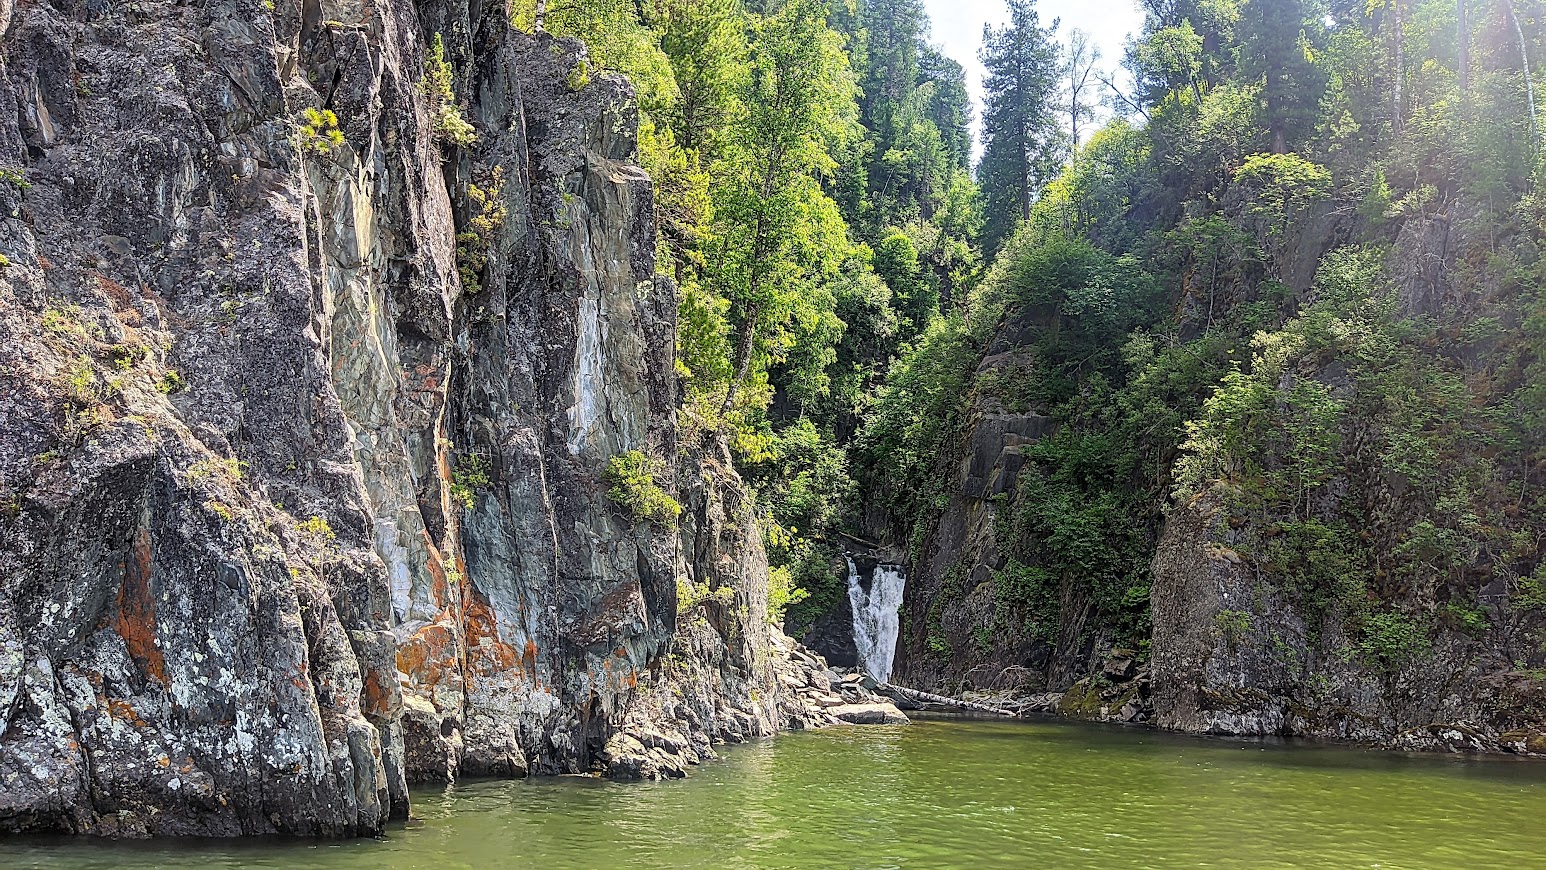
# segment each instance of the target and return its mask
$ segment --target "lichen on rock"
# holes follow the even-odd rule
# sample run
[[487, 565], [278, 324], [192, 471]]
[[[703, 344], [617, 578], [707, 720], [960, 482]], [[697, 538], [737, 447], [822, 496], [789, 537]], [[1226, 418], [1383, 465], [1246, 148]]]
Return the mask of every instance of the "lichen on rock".
[[[657, 483], [689, 506], [678, 525], [637, 521], [605, 496], [607, 460], [628, 450], [676, 458], [675, 287], [656, 272], [652, 187], [635, 158], [633, 94], [623, 79], [597, 73], [576, 90], [567, 78], [584, 56], [580, 43], [513, 30], [500, 9], [449, 3], [143, 5], [92, 10], [0, 3], [0, 163], [25, 180], [0, 192], [0, 496], [0, 831], [43, 830], [122, 836], [367, 835], [407, 812], [408, 782], [626, 768], [638, 747], [692, 763], [717, 742], [771, 733], [811, 710], [784, 700], [766, 614], [766, 557], [722, 444], [691, 445], [696, 478], [680, 481], [668, 462]], [[675, 590], [680, 576], [735, 589], [735, 607], [680, 625]], [[440, 38], [453, 94], [425, 87], [427, 44]], [[434, 124], [453, 98], [476, 134], [444, 143]], [[650, 690], [692, 673], [690, 703], [664, 706]], [[477, 260], [458, 259], [458, 236], [477, 235]]]

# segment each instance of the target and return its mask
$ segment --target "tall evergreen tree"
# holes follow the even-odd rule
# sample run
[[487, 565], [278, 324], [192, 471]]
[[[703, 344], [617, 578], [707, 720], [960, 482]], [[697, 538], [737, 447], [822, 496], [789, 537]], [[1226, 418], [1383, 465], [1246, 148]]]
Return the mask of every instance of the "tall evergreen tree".
[[984, 246], [991, 252], [1002, 245], [1020, 222], [1028, 220], [1038, 191], [1058, 170], [1064, 150], [1057, 108], [1061, 78], [1058, 47], [1053, 38], [1056, 22], [1048, 28], [1041, 27], [1033, 0], [1008, 0], [1010, 23], [1002, 28], [985, 27], [981, 60], [986, 68], [984, 117], [985, 151], [978, 168], [979, 182], [986, 194], [988, 219], [984, 231]]
[[971, 106], [964, 69], [961, 64], [931, 46], [923, 45], [918, 60], [920, 78], [927, 89], [927, 117], [938, 129], [944, 143], [950, 167], [955, 170], [969, 170], [971, 162]]
[[1274, 152], [1285, 153], [1295, 143], [1313, 131], [1325, 82], [1324, 76], [1311, 61], [1305, 4], [1300, 0], [1246, 0], [1241, 9], [1241, 66], [1246, 75], [1260, 79], [1267, 123]]

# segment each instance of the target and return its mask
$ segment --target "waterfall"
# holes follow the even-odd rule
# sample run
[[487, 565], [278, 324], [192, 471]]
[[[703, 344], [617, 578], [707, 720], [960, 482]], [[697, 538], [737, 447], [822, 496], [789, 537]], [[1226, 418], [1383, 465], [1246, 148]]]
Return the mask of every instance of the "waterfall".
[[876, 565], [867, 591], [861, 583], [858, 569], [852, 558], [847, 558], [848, 572], [848, 592], [853, 618], [853, 636], [859, 664], [871, 677], [882, 682], [889, 681], [899, 629], [899, 610], [902, 603], [905, 575], [899, 566]]

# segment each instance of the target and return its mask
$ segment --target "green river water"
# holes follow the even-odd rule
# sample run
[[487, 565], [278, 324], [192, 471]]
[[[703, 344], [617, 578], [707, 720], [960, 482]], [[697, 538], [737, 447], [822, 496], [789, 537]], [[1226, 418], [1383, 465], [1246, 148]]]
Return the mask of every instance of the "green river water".
[[857, 727], [791, 735], [729, 750], [682, 782], [619, 784], [578, 777], [530, 781], [473, 783], [414, 793], [414, 820], [379, 839], [338, 844], [269, 842], [101, 843], [60, 840], [0, 841], [0, 866], [7, 868], [137, 868], [141, 867], [406, 868], [620, 868], [624, 867], [973, 868], [1546, 868], [1546, 763], [1401, 755], [1345, 748], [1210, 740], [1056, 722], [926, 719], [906, 727]]

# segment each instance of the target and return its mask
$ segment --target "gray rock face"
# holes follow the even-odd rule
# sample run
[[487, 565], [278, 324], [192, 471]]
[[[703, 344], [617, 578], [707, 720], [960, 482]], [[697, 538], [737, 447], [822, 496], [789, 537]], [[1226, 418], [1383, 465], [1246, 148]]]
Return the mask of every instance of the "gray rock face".
[[[722, 445], [693, 445], [681, 455], [693, 476], [675, 481], [674, 287], [655, 274], [652, 187], [635, 165], [633, 96], [623, 80], [594, 74], [576, 91], [581, 45], [512, 31], [502, 9], [449, 2], [144, 4], [88, 8], [0, 1], [0, 448], [0, 828], [116, 835], [367, 834], [407, 809], [407, 781], [617, 768], [616, 734], [673, 756], [797, 723], [808, 708], [783, 697], [766, 619], [766, 557]], [[668, 459], [661, 483], [688, 504], [679, 529], [632, 521], [608, 501], [601, 477], [611, 457], [635, 449]], [[456, 72], [456, 102], [479, 136], [469, 148], [441, 143], [425, 81], [426, 44], [438, 33]], [[729, 604], [678, 631], [677, 579], [728, 590]], [[685, 682], [684, 706], [657, 702]]]
[[[996, 517], [1015, 495], [1027, 448], [1055, 432], [1055, 421], [1030, 409], [1007, 408], [998, 398], [979, 389], [966, 428], [949, 458], [949, 502], [922, 529], [921, 544], [909, 562], [902, 631], [897, 647], [891, 682], [955, 695], [970, 689], [1037, 691], [1066, 688], [1095, 667], [1112, 640], [1099, 627], [1084, 625], [1083, 607], [1069, 607], [1067, 625], [1051, 626], [1041, 635], [999, 630], [1001, 604], [992, 575], [1006, 564], [1010, 542], [997, 540]], [[1043, 306], [1029, 306], [1005, 319], [985, 352], [974, 377], [979, 382], [1012, 374], [1029, 364], [1031, 335], [1054, 321], [1055, 313]], [[895, 537], [893, 531], [865, 529], [874, 538]], [[1078, 601], [1081, 590], [1068, 591], [1069, 601]]]
[[1213, 734], [1298, 736], [1364, 742], [1409, 749], [1546, 754], [1546, 728], [1534, 679], [1515, 670], [1517, 635], [1502, 626], [1476, 637], [1448, 629], [1438, 630], [1431, 649], [1394, 667], [1380, 668], [1351, 654], [1354, 639], [1339, 613], [1331, 613], [1313, 630], [1302, 612], [1233, 550], [1241, 533], [1226, 522], [1218, 493], [1173, 509], [1155, 559], [1153, 592], [1152, 699], [1156, 725], [1171, 729]]
[[838, 705], [827, 708], [827, 713], [836, 719], [849, 724], [872, 725], [896, 725], [909, 724], [910, 720], [888, 701], [871, 703]]

